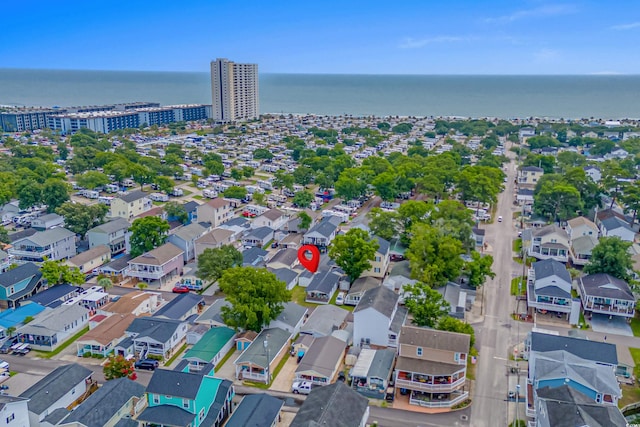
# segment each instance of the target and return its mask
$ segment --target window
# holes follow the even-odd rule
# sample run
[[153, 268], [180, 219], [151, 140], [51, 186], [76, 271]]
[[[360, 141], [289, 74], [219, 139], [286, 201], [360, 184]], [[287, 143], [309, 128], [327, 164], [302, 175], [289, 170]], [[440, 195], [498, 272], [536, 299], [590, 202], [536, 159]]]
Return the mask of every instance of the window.
[[380, 268], [376, 268], [378, 267], [374, 268], [374, 273], [380, 273]]
[[190, 406], [190, 401], [187, 399], [183, 399], [183, 400], [182, 404], [183, 408], [187, 408], [187, 410]]
[[154, 404], [159, 404], [160, 402], [160, 400], [159, 395], [155, 395], [155, 393], [152, 398]]
[[417, 347], [416, 351], [416, 355], [418, 356], [422, 356], [423, 354], [423, 348], [421, 347]]
[[375, 259], [376, 262], [380, 262], [381, 261], [381, 257], [380, 256], [376, 256]]
[[13, 412], [11, 415], [10, 415], [6, 418], [6, 422], [7, 424], [11, 422], [11, 421], [15, 419], [15, 416]]
[[199, 419], [201, 422], [204, 418], [205, 412], [204, 413], [204, 408], [200, 410], [199, 415]]

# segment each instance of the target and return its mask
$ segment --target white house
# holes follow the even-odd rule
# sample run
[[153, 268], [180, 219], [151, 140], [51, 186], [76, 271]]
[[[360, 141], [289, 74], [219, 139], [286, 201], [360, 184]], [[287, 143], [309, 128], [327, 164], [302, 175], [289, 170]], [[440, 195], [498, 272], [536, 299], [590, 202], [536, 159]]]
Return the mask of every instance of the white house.
[[353, 341], [356, 346], [363, 347], [368, 347], [372, 345], [384, 347], [397, 347], [397, 339], [407, 314], [406, 308], [398, 306], [399, 295], [387, 288], [382, 286], [378, 286], [365, 292], [363, 296], [353, 312], [354, 322]]
[[371, 268], [363, 272], [361, 276], [369, 276], [374, 277], [381, 278], [385, 277], [390, 261], [390, 242], [377, 236], [373, 236], [377, 241], [379, 246], [375, 253], [374, 258], [370, 263], [371, 264]]
[[575, 325], [579, 322], [580, 302], [577, 298], [573, 299], [571, 295], [572, 283], [571, 277], [565, 266], [561, 263], [551, 259], [535, 262], [529, 271], [527, 289], [527, 301], [530, 308], [546, 313], [547, 311], [564, 314], [571, 324]]
[[299, 332], [308, 314], [308, 309], [293, 302], [288, 302], [284, 304], [284, 310], [273, 320], [269, 323], [268, 328], [279, 328], [290, 332], [292, 336], [296, 336]]
[[269, 209], [262, 214], [255, 218], [251, 228], [268, 227], [275, 230], [281, 230], [288, 221], [288, 216], [283, 212], [278, 209]]

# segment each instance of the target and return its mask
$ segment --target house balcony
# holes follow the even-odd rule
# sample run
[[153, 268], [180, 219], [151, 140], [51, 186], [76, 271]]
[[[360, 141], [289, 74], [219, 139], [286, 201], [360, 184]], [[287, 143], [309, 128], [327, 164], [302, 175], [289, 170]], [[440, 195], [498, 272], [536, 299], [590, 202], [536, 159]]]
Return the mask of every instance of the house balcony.
[[533, 245], [528, 251], [528, 255], [540, 260], [551, 259], [566, 263], [568, 260], [567, 250], [563, 249], [545, 246], [537, 246]]
[[51, 259], [54, 252], [52, 248], [45, 249], [45, 248], [16, 247], [15, 247], [10, 249], [9, 248], [9, 253], [15, 257], [25, 260], [34, 261], [43, 261], [45, 257]]
[[571, 250], [570, 255], [570, 256], [572, 264], [577, 265], [585, 265], [589, 262], [591, 258], [591, 254], [574, 254]]
[[467, 378], [462, 374], [456, 374], [459, 376], [437, 376], [417, 374], [413, 374], [408, 372], [401, 371], [397, 373], [396, 384], [396, 388], [405, 388], [411, 390], [426, 392], [439, 392], [441, 393], [452, 392], [464, 386]]
[[592, 301], [587, 301], [583, 302], [583, 306], [584, 310], [594, 313], [609, 315], [613, 315], [627, 317], [632, 318], [635, 314], [635, 308], [632, 302], [630, 302], [630, 305], [605, 304], [599, 304]]
[[555, 312], [570, 313], [572, 305], [571, 303], [571, 299], [567, 298], [543, 296], [536, 295], [533, 285], [529, 285], [527, 291], [527, 303], [530, 308]]
[[458, 391], [450, 393], [425, 393], [418, 391], [412, 391], [410, 396], [409, 403], [413, 405], [430, 408], [450, 408], [468, 399], [469, 395], [468, 391]]
[[320, 248], [323, 248], [329, 245], [329, 240], [325, 238], [304, 237], [303, 240], [303, 244], [309, 244], [317, 246]]
[[128, 276], [135, 277], [139, 279], [146, 279], [159, 280], [165, 276], [164, 270], [160, 269], [154, 269], [136, 266], [134, 264], [129, 270], [127, 274]]
[[319, 304], [328, 304], [330, 300], [329, 296], [325, 294], [309, 293], [307, 293], [305, 300], [307, 302]]

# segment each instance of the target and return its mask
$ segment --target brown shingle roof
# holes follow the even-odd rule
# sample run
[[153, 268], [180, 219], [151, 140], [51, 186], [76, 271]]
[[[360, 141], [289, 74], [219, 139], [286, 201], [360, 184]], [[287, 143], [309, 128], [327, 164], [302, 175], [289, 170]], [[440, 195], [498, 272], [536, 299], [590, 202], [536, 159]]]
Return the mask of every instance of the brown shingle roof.
[[80, 266], [89, 261], [110, 253], [110, 249], [105, 245], [98, 245], [69, 259], [68, 262], [76, 266]]
[[222, 198], [215, 198], [205, 203], [208, 205], [214, 208], [219, 208], [230, 205], [229, 201]]
[[468, 353], [470, 346], [470, 335], [465, 334], [411, 326], [403, 326], [401, 332], [399, 339], [400, 344], [407, 344], [427, 348], [437, 349], [455, 352]]
[[114, 314], [100, 323], [94, 328], [82, 336], [83, 337], [77, 341], [82, 342], [94, 341], [104, 345], [109, 343], [116, 339], [121, 338], [135, 317], [134, 315], [130, 314], [124, 315]]
[[119, 314], [130, 314], [141, 304], [146, 301], [148, 293], [140, 291], [134, 291], [121, 296], [119, 300], [108, 304], [102, 307], [102, 310], [107, 312]]
[[284, 215], [285, 214], [281, 211], [277, 209], [269, 209], [260, 216], [262, 216], [273, 221], [278, 219]]
[[142, 264], [160, 266], [166, 263], [176, 257], [181, 255], [185, 252], [170, 242], [163, 245], [131, 260], [128, 264]]
[[207, 244], [217, 244], [225, 241], [229, 239], [234, 233], [233, 231], [224, 229], [216, 228], [210, 232], [196, 239], [196, 243]]

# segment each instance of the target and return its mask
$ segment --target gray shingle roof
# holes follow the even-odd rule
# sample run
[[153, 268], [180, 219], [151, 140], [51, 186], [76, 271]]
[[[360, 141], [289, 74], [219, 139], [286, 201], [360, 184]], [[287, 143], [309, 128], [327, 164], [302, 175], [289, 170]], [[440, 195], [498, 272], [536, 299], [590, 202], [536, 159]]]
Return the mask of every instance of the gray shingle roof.
[[92, 370], [74, 363], [68, 365], [64, 365], [57, 368], [21, 394], [20, 397], [29, 398], [28, 406], [30, 412], [37, 414], [41, 414], [59, 400], [74, 387], [83, 382], [92, 375]]
[[552, 259], [549, 259], [536, 262], [533, 265], [536, 280], [543, 279], [554, 275], [558, 277], [568, 283], [571, 283], [572, 281], [570, 274], [564, 265], [564, 264]]
[[18, 329], [18, 332], [22, 334], [43, 335], [51, 335], [55, 333], [64, 331], [66, 326], [86, 315], [90, 312], [88, 309], [75, 303], [74, 305], [62, 305], [53, 309], [47, 309], [37, 316], [33, 321]]
[[4, 273], [0, 274], [0, 286], [7, 288], [16, 284], [17, 283], [30, 277], [36, 278], [40, 279], [42, 275], [37, 265], [28, 261], [27, 263], [20, 265], [17, 267]]
[[267, 355], [264, 348], [264, 342], [266, 339], [269, 352], [269, 356], [271, 361], [289, 341], [291, 334], [283, 329], [277, 328], [270, 328], [268, 329], [263, 329], [260, 333], [235, 361], [234, 364], [238, 364], [250, 362], [258, 366], [265, 367], [267, 364]]
[[181, 321], [154, 317], [143, 317], [139, 318], [136, 318], [127, 329], [127, 332], [135, 334], [140, 337], [149, 337], [163, 343], [168, 341], [182, 323]]
[[111, 220], [110, 221], [95, 227], [89, 230], [88, 232], [97, 232], [107, 234], [113, 233], [121, 230], [130, 228], [130, 223], [125, 219], [120, 217], [116, 217]]
[[601, 223], [607, 231], [611, 231], [620, 228], [630, 231], [633, 231], [627, 222], [615, 216], [612, 216], [601, 220]]
[[245, 396], [225, 425], [227, 427], [269, 427], [273, 424], [279, 413], [284, 403], [282, 400], [263, 393], [259, 394]]
[[55, 307], [63, 302], [59, 300], [68, 295], [84, 291], [83, 288], [74, 286], [67, 284], [61, 284], [49, 288], [32, 296], [28, 300], [39, 304], [46, 307], [51, 306]]
[[390, 242], [380, 237], [376, 236], [374, 236], [376, 239], [379, 245], [377, 252], [384, 254], [388, 253], [390, 248]]
[[193, 223], [181, 227], [175, 230], [172, 235], [176, 236], [183, 240], [188, 242], [193, 240], [201, 236], [206, 232], [206, 228], [197, 223]]
[[345, 321], [349, 313], [348, 311], [333, 305], [321, 305], [316, 307], [305, 323], [301, 328], [301, 333], [305, 333], [316, 336], [323, 336], [330, 335], [332, 331], [338, 329]]
[[592, 235], [583, 235], [585, 236], [580, 236], [572, 240], [571, 244], [574, 254], [591, 254], [593, 249], [598, 243], [598, 238]]
[[308, 311], [308, 309], [294, 302], [288, 302], [284, 304], [284, 308], [275, 320], [280, 321], [292, 327], [298, 324], [298, 323], [305, 315]]
[[143, 412], [137, 417], [138, 421], [159, 425], [167, 425], [179, 427], [185, 427], [189, 425], [193, 422], [195, 415], [179, 407], [170, 405], [158, 405], [160, 406], [149, 407], [145, 408]]
[[48, 229], [44, 231], [33, 234], [32, 236], [21, 239], [14, 242], [14, 245], [23, 240], [26, 240], [33, 243], [39, 247], [43, 247], [67, 238], [76, 236], [74, 235], [76, 234], [62, 227], [57, 227], [59, 228]]
[[162, 317], [170, 319], [179, 320], [183, 318], [187, 313], [200, 303], [204, 303], [204, 298], [200, 295], [189, 293], [185, 293], [179, 295], [159, 309], [154, 315], [154, 317]]
[[246, 264], [253, 265], [261, 257], [263, 258], [269, 253], [261, 248], [257, 247], [252, 247], [242, 252], [243, 258], [243, 264], [248, 265]]
[[294, 281], [298, 277], [298, 273], [296, 270], [292, 270], [287, 268], [280, 268], [276, 269], [270, 269], [268, 270], [275, 274], [278, 279], [288, 284]]
[[619, 364], [615, 345], [607, 343], [587, 340], [579, 338], [568, 337], [545, 334], [537, 332], [531, 332], [531, 351], [546, 352], [557, 350], [566, 350], [581, 358], [607, 364], [615, 365]]
[[189, 213], [195, 211], [200, 204], [194, 201], [191, 201], [184, 203], [182, 206], [188, 214]]
[[127, 203], [130, 203], [148, 196], [147, 195], [149, 194], [145, 192], [140, 190], [136, 190], [121, 196], [119, 196], [119, 198]]
[[296, 369], [296, 373], [301, 373], [311, 371], [327, 378], [331, 381], [334, 370], [339, 361], [343, 356], [345, 349], [345, 342], [333, 336], [320, 337], [315, 339], [307, 351]]
[[585, 276], [578, 278], [581, 286], [589, 296], [596, 296], [606, 298], [628, 300], [636, 300], [629, 286], [625, 281], [603, 273], [598, 273]]
[[305, 235], [313, 233], [317, 233], [325, 237], [328, 237], [338, 228], [339, 224], [336, 224], [336, 220], [332, 220], [330, 215], [329, 217], [324, 217], [320, 222], [315, 225], [305, 233]]
[[191, 400], [195, 399], [197, 395], [204, 377], [203, 373], [195, 373], [183, 372], [175, 370], [161, 369], [156, 369], [147, 387], [146, 392], [148, 393], [178, 397]]
[[267, 263], [274, 263], [278, 262], [290, 266], [294, 264], [298, 258], [298, 250], [291, 248], [286, 249], [282, 249], [277, 252]]
[[223, 298], [221, 298], [213, 302], [209, 308], [205, 312], [200, 315], [196, 321], [198, 323], [208, 323], [212, 321], [221, 324], [225, 324], [221, 316], [221, 308], [224, 306], [230, 307], [232, 305]]
[[131, 260], [129, 264], [139, 264], [160, 266], [183, 254], [185, 252], [177, 246], [171, 243], [166, 243]]
[[329, 293], [333, 288], [337, 286], [341, 276], [330, 271], [325, 271], [316, 273], [306, 289], [307, 292], [314, 291]]
[[453, 352], [468, 353], [470, 348], [470, 336], [465, 334], [411, 326], [403, 326], [399, 339], [399, 344], [408, 344], [425, 348], [449, 351]]
[[95, 392], [73, 411], [64, 421], [66, 423], [75, 422], [79, 422], [88, 427], [102, 427], [133, 397], [138, 397], [143, 398], [145, 393], [145, 387], [133, 381], [126, 378], [119, 378], [106, 382]]
[[272, 228], [265, 226], [254, 229], [246, 235], [245, 239], [254, 239], [259, 240], [264, 239], [272, 234], [274, 230]]
[[130, 254], [126, 254], [102, 266], [103, 269], [109, 269], [117, 272], [122, 271], [128, 267], [128, 263], [132, 258]]
[[362, 396], [350, 388], [342, 382], [339, 381], [333, 384], [313, 389], [304, 402], [289, 427], [304, 427], [321, 426], [344, 427], [359, 427], [362, 423], [363, 419], [368, 407], [368, 399]]
[[364, 294], [360, 299], [354, 311], [356, 313], [369, 308], [372, 308], [390, 319], [392, 318], [399, 298], [399, 294], [397, 294], [393, 291], [381, 285], [376, 287], [366, 290]]

